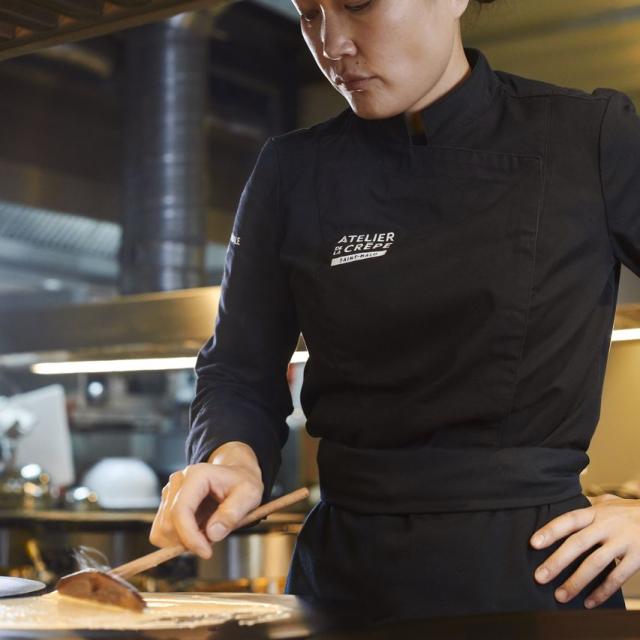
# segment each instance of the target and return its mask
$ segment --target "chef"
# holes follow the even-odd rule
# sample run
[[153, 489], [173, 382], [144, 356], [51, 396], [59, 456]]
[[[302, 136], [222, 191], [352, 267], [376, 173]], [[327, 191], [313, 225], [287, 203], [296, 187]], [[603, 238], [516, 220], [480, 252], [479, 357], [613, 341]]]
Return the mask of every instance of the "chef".
[[[349, 107], [329, 120], [267, 139], [241, 197], [229, 243], [215, 332], [197, 356], [198, 379], [187, 443], [188, 466], [170, 477], [149, 539], [160, 547], [180, 541], [204, 558], [210, 557], [209, 541], [222, 539], [248, 511], [269, 498], [288, 432], [285, 419], [293, 409], [285, 372], [301, 331], [309, 350], [301, 396], [309, 434], [320, 439], [318, 457], [321, 499], [307, 516], [296, 543], [286, 587], [288, 593], [363, 605], [377, 620], [488, 612], [625, 606], [620, 586], [640, 568], [640, 501], [606, 495], [592, 501], [582, 494], [579, 479], [598, 418], [621, 262], [640, 275], [640, 121], [628, 96], [611, 88], [585, 92], [493, 70], [481, 50], [462, 46], [459, 22], [470, 0], [295, 0], [304, 39], [329, 82], [346, 98]], [[201, 506], [208, 499], [220, 504], [203, 519]]]

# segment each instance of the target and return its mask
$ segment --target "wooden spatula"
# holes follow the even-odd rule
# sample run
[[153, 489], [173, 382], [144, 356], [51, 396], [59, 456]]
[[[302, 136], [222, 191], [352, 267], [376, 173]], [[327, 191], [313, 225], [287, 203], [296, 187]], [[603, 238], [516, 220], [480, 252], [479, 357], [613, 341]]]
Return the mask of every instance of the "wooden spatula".
[[[85, 569], [60, 578], [56, 587], [59, 594], [142, 612], [145, 606], [144, 600], [136, 588], [127, 581], [131, 577], [174, 558], [188, 551], [182, 544], [163, 548], [105, 572], [97, 569]], [[249, 513], [242, 519], [237, 528], [243, 527], [260, 520], [272, 513], [309, 497], [309, 489], [301, 488], [258, 507]]]

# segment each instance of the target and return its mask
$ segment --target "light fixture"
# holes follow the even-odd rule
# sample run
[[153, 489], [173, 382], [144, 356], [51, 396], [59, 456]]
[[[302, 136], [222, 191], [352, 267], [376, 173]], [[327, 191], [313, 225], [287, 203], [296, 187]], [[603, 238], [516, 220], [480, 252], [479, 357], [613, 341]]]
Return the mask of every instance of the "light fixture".
[[195, 357], [172, 357], [170, 358], [141, 358], [104, 360], [55, 362], [43, 362], [32, 365], [31, 370], [34, 374], [45, 375], [57, 375], [87, 373], [131, 372], [136, 371], [153, 371], [191, 369], [195, 366]]
[[[87, 373], [107, 373], [145, 371], [162, 371], [186, 369], [191, 369], [195, 367], [196, 357], [159, 357], [157, 358], [135, 358], [127, 359], [95, 360], [56, 362], [44, 362], [33, 364], [31, 368], [32, 373], [40, 375], [57, 375]], [[290, 361], [293, 364], [306, 362], [309, 355], [307, 351], [295, 351]]]
[[621, 329], [612, 331], [611, 340], [613, 342], [623, 341], [640, 340], [640, 328], [634, 328], [630, 329]]

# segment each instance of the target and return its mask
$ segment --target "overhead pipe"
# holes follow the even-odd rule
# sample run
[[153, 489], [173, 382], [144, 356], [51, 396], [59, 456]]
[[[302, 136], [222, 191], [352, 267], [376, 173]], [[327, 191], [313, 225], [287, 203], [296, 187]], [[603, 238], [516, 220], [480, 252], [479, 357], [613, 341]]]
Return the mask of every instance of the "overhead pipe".
[[191, 288], [205, 285], [205, 223], [207, 196], [207, 154], [205, 141], [208, 80], [208, 15], [198, 14], [146, 26], [128, 33], [126, 45], [125, 156], [123, 238], [120, 254], [120, 290], [124, 294]]

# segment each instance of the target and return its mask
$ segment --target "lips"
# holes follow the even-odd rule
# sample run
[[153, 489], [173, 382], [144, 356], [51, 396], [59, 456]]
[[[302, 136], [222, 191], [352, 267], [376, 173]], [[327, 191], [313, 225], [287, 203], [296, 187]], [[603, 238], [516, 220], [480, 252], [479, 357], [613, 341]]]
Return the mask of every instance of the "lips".
[[365, 88], [369, 81], [376, 76], [366, 76], [350, 74], [346, 74], [337, 78], [338, 84], [343, 84], [348, 91], [352, 91]]

